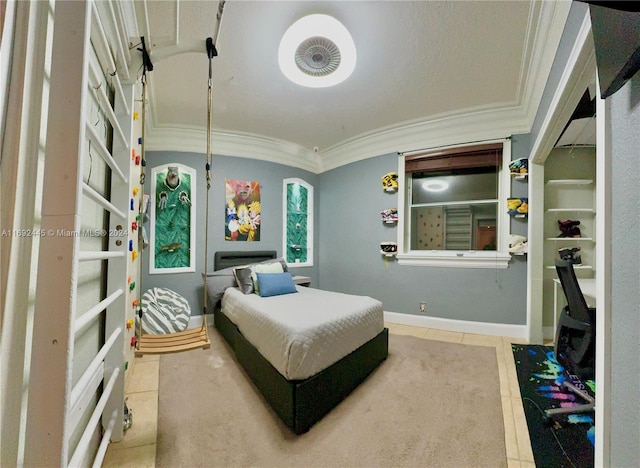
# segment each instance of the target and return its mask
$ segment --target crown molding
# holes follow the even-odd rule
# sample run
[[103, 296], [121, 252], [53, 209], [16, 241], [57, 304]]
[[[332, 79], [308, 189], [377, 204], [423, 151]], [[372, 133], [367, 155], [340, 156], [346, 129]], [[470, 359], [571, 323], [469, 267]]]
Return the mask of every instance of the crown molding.
[[[318, 156], [312, 151], [290, 142], [257, 135], [227, 132], [212, 131], [211, 135], [212, 147], [212, 154], [256, 159], [299, 168], [317, 174], [320, 167]], [[191, 152], [206, 154], [207, 150], [206, 143], [207, 136], [205, 131], [197, 128], [185, 127], [152, 127], [147, 130], [145, 140], [149, 142], [145, 146], [145, 151], [168, 151]]]
[[532, 146], [530, 157], [533, 163], [543, 164], [559, 137], [585, 90], [595, 79], [596, 61], [591, 30], [591, 23], [589, 10], [584, 15], [580, 29], [564, 69], [536, 138]]
[[397, 127], [376, 131], [337, 145], [322, 152], [322, 172], [374, 156], [397, 152], [406, 152], [418, 149], [438, 147], [466, 142], [504, 138], [516, 133], [527, 133], [530, 129], [531, 123], [520, 107], [492, 108], [444, 116], [426, 121], [415, 122]]
[[522, 98], [520, 103], [531, 123], [529, 127], [533, 125], [544, 91], [560, 42], [571, 7], [571, 2], [532, 2], [532, 9], [540, 5], [540, 20], [534, 33], [528, 34], [525, 49], [531, 48], [531, 53], [523, 58], [523, 62], [528, 64], [527, 70], [523, 70], [524, 79]]

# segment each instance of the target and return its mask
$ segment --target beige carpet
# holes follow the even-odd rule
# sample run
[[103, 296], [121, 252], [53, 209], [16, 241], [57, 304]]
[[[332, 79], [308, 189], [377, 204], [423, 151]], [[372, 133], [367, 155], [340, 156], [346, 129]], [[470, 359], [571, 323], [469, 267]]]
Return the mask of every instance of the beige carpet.
[[234, 466], [297, 467], [503, 467], [507, 465], [497, 362], [494, 348], [456, 344], [390, 334], [389, 358], [346, 399], [306, 433], [297, 437], [280, 421], [244, 373], [216, 330], [210, 330], [212, 349], [161, 356], [160, 363], [158, 432], [156, 463], [157, 467], [230, 467]]

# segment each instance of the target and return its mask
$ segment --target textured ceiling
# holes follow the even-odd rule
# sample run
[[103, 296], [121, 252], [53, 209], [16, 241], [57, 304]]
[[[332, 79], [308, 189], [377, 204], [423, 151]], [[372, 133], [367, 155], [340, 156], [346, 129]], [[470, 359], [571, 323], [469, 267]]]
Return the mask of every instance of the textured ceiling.
[[[259, 136], [291, 143], [308, 150], [317, 147], [320, 153], [344, 142], [375, 134], [380, 131], [476, 111], [522, 106], [534, 57], [534, 46], [544, 41], [535, 35], [541, 21], [541, 2], [518, 1], [249, 1], [230, 0], [226, 2], [217, 45], [219, 56], [213, 59], [213, 130], [224, 133]], [[218, 1], [149, 1], [136, 3], [138, 34], [146, 36], [154, 67], [150, 77], [152, 126], [157, 129], [187, 129], [191, 131], [205, 130], [208, 68], [204, 39], [214, 34]], [[277, 60], [278, 45], [285, 30], [300, 17], [314, 13], [326, 13], [341, 21], [352, 34], [358, 54], [355, 72], [344, 82], [332, 88], [310, 89], [289, 82], [279, 70]], [[200, 52], [188, 52], [192, 44], [199, 48]], [[169, 56], [175, 50], [187, 51]]]

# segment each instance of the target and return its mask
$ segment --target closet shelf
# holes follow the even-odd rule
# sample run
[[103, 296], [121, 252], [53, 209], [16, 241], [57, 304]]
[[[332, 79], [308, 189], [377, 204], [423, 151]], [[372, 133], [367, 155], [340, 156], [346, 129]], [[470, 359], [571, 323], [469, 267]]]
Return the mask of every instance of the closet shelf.
[[[594, 266], [590, 265], [584, 265], [580, 264], [582, 265], [573, 265], [574, 270], [592, 270]], [[545, 269], [551, 270], [555, 270], [557, 268], [554, 266], [546, 266]]]
[[544, 210], [548, 213], [561, 213], [566, 212], [566, 213], [570, 212], [579, 213], [577, 212], [584, 213], [595, 213], [595, 210], [592, 208], [551, 208], [546, 210]]
[[587, 237], [547, 237], [546, 240], [551, 241], [589, 241], [593, 242], [594, 240], [593, 238]]
[[594, 181], [591, 179], [554, 179], [546, 181], [546, 185], [588, 185], [593, 184]]

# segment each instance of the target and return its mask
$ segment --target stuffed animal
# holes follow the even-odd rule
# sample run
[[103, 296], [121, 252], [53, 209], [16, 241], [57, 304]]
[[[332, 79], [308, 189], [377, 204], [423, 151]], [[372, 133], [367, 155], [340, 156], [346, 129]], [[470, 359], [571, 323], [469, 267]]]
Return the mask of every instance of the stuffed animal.
[[522, 254], [527, 253], [528, 249], [528, 242], [526, 237], [519, 235], [510, 234], [508, 242], [508, 249], [509, 253], [516, 254]]
[[577, 220], [558, 220], [558, 227], [561, 232], [558, 237], [572, 237], [574, 238], [581, 237], [581, 232], [579, 226], [581, 221]]
[[568, 261], [573, 264], [581, 264], [581, 255], [579, 255], [580, 247], [576, 246], [577, 247], [563, 248], [558, 250], [559, 257], [563, 260]]
[[398, 190], [398, 182], [397, 180], [398, 176], [396, 172], [390, 172], [386, 174], [380, 179], [382, 180], [383, 190], [386, 192], [394, 192]]
[[528, 158], [520, 158], [509, 163], [509, 169], [512, 174], [528, 174]]
[[507, 201], [508, 214], [513, 215], [519, 215], [528, 213], [528, 198], [508, 198]]

